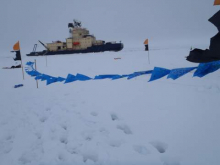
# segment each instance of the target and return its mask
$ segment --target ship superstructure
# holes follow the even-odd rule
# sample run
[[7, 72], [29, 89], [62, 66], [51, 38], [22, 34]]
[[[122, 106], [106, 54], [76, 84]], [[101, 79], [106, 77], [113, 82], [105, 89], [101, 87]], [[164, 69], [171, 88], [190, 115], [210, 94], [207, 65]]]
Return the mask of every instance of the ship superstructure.
[[49, 55], [62, 54], [84, 53], [94, 52], [113, 51], [119, 51], [123, 49], [123, 45], [122, 43], [110, 42], [105, 43], [105, 41], [101, 40], [96, 40], [96, 36], [90, 35], [89, 31], [85, 28], [81, 28], [81, 22], [74, 19], [74, 23], [70, 23], [68, 24], [69, 32], [69, 36], [70, 37], [66, 38], [66, 42], [56, 41], [51, 43], [47, 43], [45, 46], [41, 41], [40, 43], [47, 49], [45, 50], [40, 52], [36, 52], [34, 51], [29, 54], [26, 55], [28, 56]]

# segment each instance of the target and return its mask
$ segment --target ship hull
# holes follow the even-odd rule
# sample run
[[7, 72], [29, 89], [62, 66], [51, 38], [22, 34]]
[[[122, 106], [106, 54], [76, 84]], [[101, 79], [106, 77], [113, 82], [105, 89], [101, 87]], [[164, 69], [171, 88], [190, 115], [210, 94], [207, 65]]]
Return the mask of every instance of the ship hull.
[[99, 45], [94, 45], [91, 47], [86, 48], [88, 49], [78, 50], [67, 50], [51, 51], [46, 51], [46, 50], [38, 52], [32, 52], [26, 55], [29, 56], [34, 56], [51, 55], [56, 55], [69, 54], [86, 53], [100, 52], [109, 51], [119, 51], [123, 49], [123, 44], [121, 43], [105, 43], [107, 44]]

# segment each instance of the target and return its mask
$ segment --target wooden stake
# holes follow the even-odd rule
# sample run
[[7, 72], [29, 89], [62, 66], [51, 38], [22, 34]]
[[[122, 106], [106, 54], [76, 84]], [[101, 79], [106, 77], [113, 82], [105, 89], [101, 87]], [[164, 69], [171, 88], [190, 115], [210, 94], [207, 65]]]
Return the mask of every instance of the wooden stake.
[[148, 61], [150, 65], [150, 60], [149, 49], [148, 50]]
[[47, 54], [46, 56], [46, 68], [47, 66]]
[[[37, 71], [36, 58], [35, 60], [35, 70]], [[38, 89], [38, 80], [36, 78], [36, 84]]]
[[[23, 67], [22, 58], [21, 59], [21, 65], [22, 71], [23, 79], [24, 81], [24, 71]], [[21, 56], [21, 51], [19, 49], [20, 53], [20, 58]]]

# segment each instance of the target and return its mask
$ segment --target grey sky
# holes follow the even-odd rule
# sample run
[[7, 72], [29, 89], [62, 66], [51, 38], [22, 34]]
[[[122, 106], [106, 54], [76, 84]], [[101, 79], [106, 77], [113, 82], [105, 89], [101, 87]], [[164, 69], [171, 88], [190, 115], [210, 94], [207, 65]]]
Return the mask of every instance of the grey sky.
[[148, 38], [153, 41], [180, 40], [186, 40], [194, 38], [203, 40], [208, 39], [218, 32], [212, 24], [208, 22], [209, 18], [220, 9], [220, 6], [213, 6], [214, 0], [108, 0], [53, 0], [2, 0], [0, 8], [0, 37], [1, 35], [0, 46], [1, 51], [10, 51], [14, 43], [19, 39], [22, 48], [31, 51], [35, 43], [37, 43], [38, 39], [46, 43], [57, 40], [65, 41], [65, 38], [68, 37], [68, 31], [67, 24], [74, 19], [77, 19], [81, 21], [83, 26], [89, 29], [91, 34], [95, 34], [96, 38], [108, 41], [121, 41], [125, 43], [143, 43], [144, 38]]

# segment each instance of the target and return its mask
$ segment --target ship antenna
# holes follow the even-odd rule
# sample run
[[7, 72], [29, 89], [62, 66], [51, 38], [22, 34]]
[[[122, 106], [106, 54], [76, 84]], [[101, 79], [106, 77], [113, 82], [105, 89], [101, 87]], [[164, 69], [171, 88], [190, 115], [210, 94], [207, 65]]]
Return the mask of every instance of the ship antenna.
[[75, 19], [72, 21], [74, 22], [74, 26], [77, 27], [81, 27], [81, 22]]

